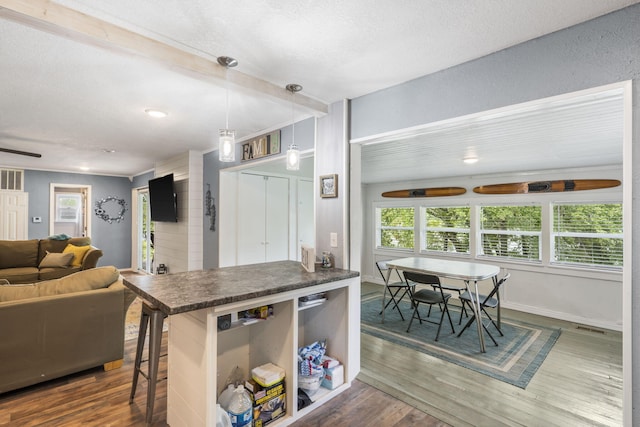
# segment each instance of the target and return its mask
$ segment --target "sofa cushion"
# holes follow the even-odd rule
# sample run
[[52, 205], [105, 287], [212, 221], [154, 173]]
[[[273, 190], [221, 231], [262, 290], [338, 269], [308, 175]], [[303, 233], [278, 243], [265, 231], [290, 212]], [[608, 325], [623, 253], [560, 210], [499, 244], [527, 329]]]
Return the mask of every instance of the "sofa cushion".
[[58, 279], [42, 281], [34, 284], [18, 285], [0, 285], [0, 302], [17, 300], [85, 291], [106, 288], [111, 284], [119, 279], [119, 272], [114, 266], [106, 266], [78, 272]]
[[82, 270], [82, 267], [72, 267], [70, 266], [66, 268], [41, 268], [39, 271], [39, 275], [38, 279], [41, 281], [56, 279], [63, 277]]
[[91, 246], [77, 246], [72, 244], [68, 244], [63, 251], [63, 253], [71, 253], [74, 255], [70, 265], [73, 267], [77, 267], [81, 266], [85, 255], [91, 248]]
[[45, 268], [65, 268], [69, 266], [71, 262], [74, 257], [74, 253], [51, 253], [49, 252], [40, 263], [39, 266], [40, 269]]
[[37, 267], [38, 263], [38, 242], [37, 238], [32, 240], [18, 240], [12, 241], [4, 240], [0, 240], [0, 268], [27, 267]]
[[31, 283], [39, 280], [39, 272], [37, 267], [18, 267], [16, 268], [7, 268], [0, 270], [0, 277], [5, 279], [14, 284], [17, 283]]

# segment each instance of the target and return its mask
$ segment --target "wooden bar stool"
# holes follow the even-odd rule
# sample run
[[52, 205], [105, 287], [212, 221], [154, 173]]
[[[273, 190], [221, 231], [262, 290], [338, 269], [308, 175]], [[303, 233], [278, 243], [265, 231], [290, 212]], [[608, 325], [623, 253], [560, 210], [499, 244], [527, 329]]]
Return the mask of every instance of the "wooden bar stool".
[[[129, 404], [133, 402], [137, 386], [139, 373], [147, 380], [148, 384], [145, 421], [147, 425], [151, 424], [155, 399], [156, 385], [159, 380], [157, 379], [161, 345], [164, 319], [168, 316], [160, 310], [143, 301], [135, 361], [133, 376], [132, 387], [130, 395]], [[148, 362], [148, 370], [146, 373], [141, 370], [141, 363], [148, 360], [142, 360], [142, 355], [146, 337], [147, 325], [150, 325], [149, 335]]]

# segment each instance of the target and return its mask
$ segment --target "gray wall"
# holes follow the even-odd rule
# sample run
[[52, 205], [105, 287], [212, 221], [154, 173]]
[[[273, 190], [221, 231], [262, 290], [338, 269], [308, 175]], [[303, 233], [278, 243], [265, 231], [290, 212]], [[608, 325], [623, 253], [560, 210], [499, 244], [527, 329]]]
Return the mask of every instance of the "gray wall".
[[[437, 121], [560, 94], [627, 80], [633, 80], [633, 143], [640, 140], [640, 24], [640, 5], [635, 5], [608, 15], [440, 72], [394, 87], [352, 100], [351, 138], [360, 138], [384, 132]], [[624, 368], [632, 369], [633, 385], [632, 409], [633, 419], [640, 420], [640, 339], [632, 342], [632, 367], [627, 363]], [[640, 262], [635, 256], [631, 268], [633, 280], [632, 301], [633, 311], [632, 330], [640, 330], [640, 294], [636, 278], [640, 277]], [[640, 167], [633, 169], [633, 224], [640, 224]], [[632, 233], [632, 253], [640, 254], [640, 232], [636, 226]], [[633, 164], [640, 164], [640, 152], [634, 149]], [[625, 335], [625, 342], [630, 343], [631, 337]]]
[[[207, 184], [209, 184], [218, 216], [216, 220], [216, 231], [210, 231], [210, 217], [203, 215], [203, 269], [218, 268], [219, 253], [218, 236], [218, 220], [220, 212], [219, 197], [219, 171], [226, 168], [239, 166], [241, 157], [241, 144], [236, 144], [236, 161], [233, 163], [219, 163], [217, 150], [204, 154], [203, 179], [203, 201], [207, 190]], [[295, 123], [295, 140], [296, 144], [301, 151], [309, 150], [315, 148], [315, 118], [312, 117]], [[292, 126], [288, 126], [281, 129], [281, 154], [273, 158], [280, 158], [284, 163], [284, 158], [286, 151], [292, 140]], [[244, 162], [243, 165], [249, 165], [253, 162]]]
[[154, 171], [150, 171], [133, 177], [132, 184], [131, 182], [131, 187], [132, 189], [137, 188], [144, 187], [148, 186], [148, 182], [149, 180], [154, 178], [155, 177], [155, 173]]
[[[29, 227], [28, 231], [29, 239], [39, 239], [49, 236], [49, 219], [50, 183], [82, 185], [91, 186], [92, 198], [91, 202], [92, 226], [91, 236], [93, 245], [103, 250], [104, 255], [98, 260], [98, 265], [113, 265], [119, 268], [130, 268], [131, 260], [131, 184], [129, 178], [66, 173], [25, 170], [24, 180], [25, 184], [25, 190], [29, 195]], [[109, 224], [93, 214], [96, 200], [100, 200], [108, 196], [114, 196], [125, 200], [127, 209], [124, 221]], [[35, 216], [42, 217], [42, 223], [32, 223], [31, 218]]]

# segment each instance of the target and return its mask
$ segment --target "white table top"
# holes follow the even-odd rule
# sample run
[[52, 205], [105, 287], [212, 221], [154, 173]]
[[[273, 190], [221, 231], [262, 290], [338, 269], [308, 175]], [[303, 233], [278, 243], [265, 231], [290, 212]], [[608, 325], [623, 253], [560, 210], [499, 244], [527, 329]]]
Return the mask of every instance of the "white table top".
[[387, 267], [410, 272], [432, 274], [441, 277], [464, 280], [475, 281], [485, 280], [498, 275], [500, 271], [500, 267], [492, 265], [470, 262], [434, 259], [418, 257], [410, 257], [387, 261]]

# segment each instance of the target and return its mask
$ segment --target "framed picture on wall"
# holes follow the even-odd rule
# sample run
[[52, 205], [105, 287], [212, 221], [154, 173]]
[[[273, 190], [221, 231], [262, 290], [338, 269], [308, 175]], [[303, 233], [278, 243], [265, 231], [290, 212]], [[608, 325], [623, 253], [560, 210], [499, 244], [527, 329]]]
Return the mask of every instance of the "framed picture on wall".
[[320, 196], [323, 198], [334, 198], [338, 196], [338, 174], [332, 174], [330, 175], [326, 175], [320, 176]]

